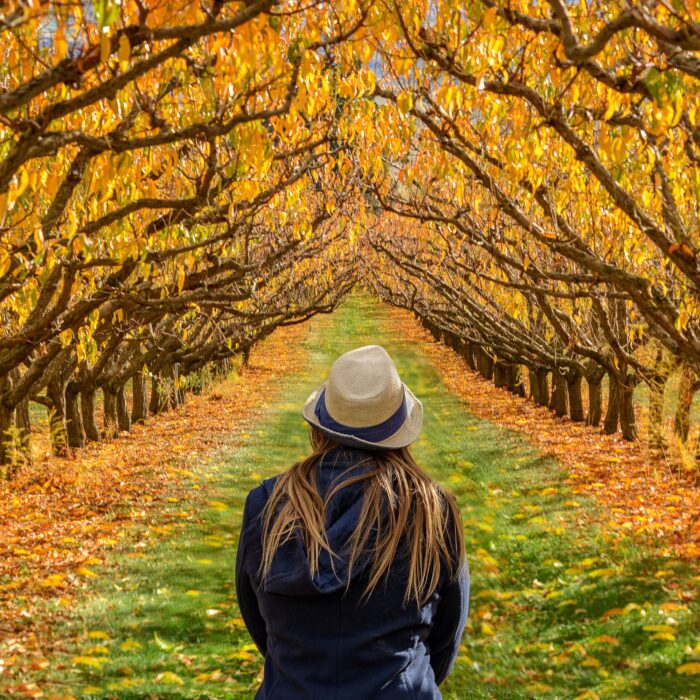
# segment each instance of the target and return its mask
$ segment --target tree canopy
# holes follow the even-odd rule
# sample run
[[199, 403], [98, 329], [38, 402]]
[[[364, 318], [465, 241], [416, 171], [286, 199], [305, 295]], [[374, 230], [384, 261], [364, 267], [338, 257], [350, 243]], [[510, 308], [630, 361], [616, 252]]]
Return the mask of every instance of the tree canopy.
[[[0, 464], [22, 454], [28, 434], [28, 401], [50, 408], [57, 451], [101, 436], [94, 418], [94, 392], [103, 390], [107, 433], [146, 417], [145, 377], [152, 378], [151, 411], [179, 401], [188, 377], [240, 353], [275, 328], [334, 308], [355, 283], [367, 285], [385, 301], [411, 309], [438, 336], [453, 344], [471, 365], [517, 393], [524, 393], [524, 367], [533, 399], [577, 420], [602, 421], [602, 378], [610, 380], [605, 430], [635, 438], [632, 394], [640, 381], [650, 385], [656, 410], [668, 373], [680, 364], [691, 400], [700, 367], [698, 234], [700, 217], [700, 11], [695, 0], [641, 3], [483, 0], [479, 2], [363, 0], [329, 2], [105, 0], [72, 4], [51, 1], [7, 3], [0, 19], [0, 421]], [[135, 391], [131, 411], [124, 398], [127, 384]], [[580, 388], [588, 384], [587, 409]]]

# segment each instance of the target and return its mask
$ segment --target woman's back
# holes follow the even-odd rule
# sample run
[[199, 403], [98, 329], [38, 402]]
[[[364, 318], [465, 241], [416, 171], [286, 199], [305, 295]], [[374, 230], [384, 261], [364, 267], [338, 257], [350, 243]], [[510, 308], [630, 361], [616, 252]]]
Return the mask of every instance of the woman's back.
[[467, 616], [468, 580], [461, 517], [456, 502], [415, 463], [406, 446], [415, 440], [422, 426], [422, 404], [400, 379], [393, 361], [381, 346], [370, 345], [349, 352], [334, 361], [328, 380], [309, 396], [301, 413], [311, 426], [312, 455], [252, 490], [246, 501], [236, 566], [236, 585], [240, 610], [251, 636], [265, 658], [264, 681], [255, 698], [278, 700], [349, 700], [400, 699], [431, 700], [441, 697], [438, 687], [452, 666]]
[[[329, 544], [336, 556], [333, 567], [327, 550], [320, 550], [317, 570], [313, 576], [302, 539], [296, 536], [278, 547], [263, 584], [258, 578], [262, 555], [263, 510], [279, 477], [273, 477], [251, 491], [247, 499], [237, 561], [237, 584], [239, 607], [254, 640], [265, 657], [265, 680], [255, 698], [345, 698], [351, 700], [378, 698], [440, 699], [438, 687], [451, 667], [467, 616], [468, 574], [466, 563], [452, 581], [443, 569], [434, 593], [419, 606], [414, 600], [404, 606], [410, 564], [407, 550], [400, 549], [387, 574], [367, 598], [362, 599], [370, 579], [372, 557], [367, 550], [355, 563], [348, 586], [348, 546], [360, 518], [367, 481], [355, 481], [335, 492], [325, 507], [325, 525]], [[366, 461], [370, 453], [355, 447], [339, 446], [323, 455], [315, 467], [316, 482], [321, 499], [340, 481], [377, 468], [373, 460]]]

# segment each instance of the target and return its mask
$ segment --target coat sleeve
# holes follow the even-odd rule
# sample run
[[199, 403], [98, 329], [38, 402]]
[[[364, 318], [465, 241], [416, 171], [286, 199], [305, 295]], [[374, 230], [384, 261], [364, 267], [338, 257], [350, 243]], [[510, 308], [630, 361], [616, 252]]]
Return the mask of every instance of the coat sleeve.
[[447, 581], [439, 592], [440, 598], [436, 613], [433, 619], [433, 626], [427, 640], [430, 656], [430, 662], [438, 685], [444, 681], [451, 669], [458, 653], [460, 640], [467, 620], [469, 593], [469, 571], [466, 559], [455, 578]]
[[251, 637], [262, 655], [265, 656], [267, 651], [267, 635], [265, 622], [259, 608], [257, 599], [250, 575], [245, 566], [250, 504], [250, 493], [244, 505], [243, 518], [236, 556], [235, 578], [236, 592], [239, 609]]

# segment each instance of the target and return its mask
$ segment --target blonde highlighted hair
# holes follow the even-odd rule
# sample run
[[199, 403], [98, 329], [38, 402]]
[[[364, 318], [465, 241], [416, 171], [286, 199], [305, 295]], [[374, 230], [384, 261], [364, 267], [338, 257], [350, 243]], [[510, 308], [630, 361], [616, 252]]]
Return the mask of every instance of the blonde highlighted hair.
[[320, 459], [339, 444], [312, 426], [311, 433], [312, 454], [295, 464], [278, 479], [263, 512], [262, 558], [258, 574], [263, 580], [270, 571], [275, 553], [280, 546], [299, 534], [303, 542], [312, 577], [318, 572], [320, 551], [327, 551], [334, 571], [333, 559], [338, 555], [332, 549], [325, 532], [325, 511], [333, 495], [343, 488], [357, 482], [365, 481], [362, 507], [357, 524], [350, 538], [346, 590], [350, 583], [352, 571], [360, 555], [366, 552], [370, 558], [369, 580], [363, 595], [366, 599], [386, 574], [399, 551], [400, 542], [405, 536], [409, 563], [404, 605], [413, 600], [419, 605], [425, 602], [437, 588], [442, 566], [446, 566], [449, 578], [455, 576], [464, 559], [464, 543], [461, 513], [455, 499], [417, 465], [407, 448], [371, 451], [362, 462], [354, 464], [340, 476], [344, 476], [361, 464], [368, 463], [370, 468], [336, 483], [323, 499], [318, 491], [316, 473]]

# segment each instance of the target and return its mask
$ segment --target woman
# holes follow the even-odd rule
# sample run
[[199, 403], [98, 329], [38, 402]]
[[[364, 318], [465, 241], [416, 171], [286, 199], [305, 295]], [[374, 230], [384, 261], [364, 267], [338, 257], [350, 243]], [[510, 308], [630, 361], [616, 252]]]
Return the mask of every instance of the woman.
[[451, 670], [468, 613], [468, 569], [464, 552], [462, 519], [456, 501], [416, 465], [406, 447], [418, 436], [422, 423], [422, 405], [401, 381], [393, 361], [381, 346], [369, 345], [344, 354], [333, 363], [328, 380], [308, 398], [302, 413], [311, 426], [312, 454], [278, 476], [268, 479], [249, 493], [245, 505], [236, 563], [236, 587], [241, 614], [257, 647], [265, 657], [264, 680], [255, 697], [259, 699], [310, 700], [431, 699], [442, 698], [438, 686]]

